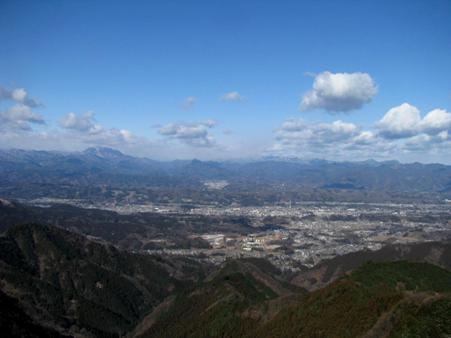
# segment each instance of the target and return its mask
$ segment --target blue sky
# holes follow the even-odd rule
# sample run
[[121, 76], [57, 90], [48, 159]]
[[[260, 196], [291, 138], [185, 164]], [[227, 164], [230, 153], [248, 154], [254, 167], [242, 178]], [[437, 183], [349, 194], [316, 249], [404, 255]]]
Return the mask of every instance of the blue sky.
[[[0, 97], [0, 141], [4, 147], [75, 150], [94, 145], [112, 146], [133, 154], [159, 158], [253, 158], [271, 154], [284, 156], [319, 157], [342, 160], [368, 158], [451, 162], [451, 121], [451, 38], [451, 2], [447, 0], [417, 1], [136, 1], [4, 1], [0, 2], [0, 83], [3, 93]], [[321, 78], [326, 87], [319, 85], [317, 102], [300, 108], [303, 98]], [[12, 92], [20, 88], [41, 104], [25, 109], [24, 96], [13, 98]], [[424, 121], [424, 116], [435, 109], [442, 109]], [[396, 108], [390, 117], [380, 122], [391, 108]], [[358, 92], [363, 87], [371, 87], [365, 92]]]

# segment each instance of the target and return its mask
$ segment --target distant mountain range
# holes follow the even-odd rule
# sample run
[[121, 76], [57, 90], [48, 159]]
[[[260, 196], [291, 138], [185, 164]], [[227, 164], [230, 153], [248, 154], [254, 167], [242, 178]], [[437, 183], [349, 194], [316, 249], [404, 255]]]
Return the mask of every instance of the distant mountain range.
[[[213, 270], [187, 259], [140, 255], [122, 251], [110, 245], [91, 241], [84, 237], [55, 227], [29, 224], [9, 228], [0, 238], [0, 330], [4, 337], [172, 337], [363, 337], [448, 337], [451, 333], [451, 272], [446, 269], [450, 264], [451, 245], [446, 243], [433, 243], [398, 246], [376, 252], [341, 256], [293, 277], [284, 274], [264, 259], [251, 258], [226, 261], [222, 266]], [[310, 292], [299, 286], [301, 280], [316, 279], [321, 281], [321, 286]]]
[[[174, 189], [185, 188], [201, 190], [205, 188], [204, 183], [210, 180], [226, 180], [229, 184], [223, 189], [228, 192], [241, 194], [245, 191], [257, 194], [263, 192], [267, 186], [282, 192], [303, 192], [310, 195], [298, 198], [322, 198], [333, 190], [342, 195], [352, 195], [355, 200], [365, 199], [365, 193], [384, 194], [370, 199], [390, 200], [402, 196], [408, 198], [412, 196], [438, 201], [451, 197], [451, 166], [439, 164], [422, 164], [418, 163], [404, 164], [395, 161], [381, 162], [372, 161], [352, 162], [332, 162], [320, 160], [304, 161], [291, 159], [285, 160], [273, 158], [247, 162], [226, 161], [222, 162], [193, 160], [164, 162], [129, 156], [111, 148], [90, 148], [82, 152], [64, 153], [60, 152], [13, 150], [0, 150], [0, 196], [6, 197], [27, 198], [54, 195], [55, 186], [59, 187], [60, 192], [71, 190], [68, 194], [86, 198], [80, 188], [87, 187], [105, 186], [123, 189], [160, 188]], [[324, 192], [323, 197], [317, 197], [319, 190]]]

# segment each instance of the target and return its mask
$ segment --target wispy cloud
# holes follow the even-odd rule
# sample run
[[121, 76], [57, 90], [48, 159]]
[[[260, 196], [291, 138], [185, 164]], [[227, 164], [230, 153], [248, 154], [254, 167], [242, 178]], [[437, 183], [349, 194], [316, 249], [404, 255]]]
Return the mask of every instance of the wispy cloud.
[[198, 100], [197, 97], [193, 96], [188, 96], [185, 100], [182, 105], [183, 109], [190, 109], [194, 107]]

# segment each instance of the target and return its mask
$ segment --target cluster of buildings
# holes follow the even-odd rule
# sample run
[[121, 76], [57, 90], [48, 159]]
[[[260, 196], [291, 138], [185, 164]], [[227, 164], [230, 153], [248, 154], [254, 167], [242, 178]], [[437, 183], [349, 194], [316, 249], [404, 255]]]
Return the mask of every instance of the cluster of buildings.
[[[380, 205], [353, 207], [346, 205], [322, 206], [306, 208], [287, 208], [283, 224], [279, 224], [277, 228], [265, 228], [257, 225], [263, 225], [262, 218], [272, 214], [282, 214], [282, 210], [278, 208], [273, 209], [263, 208], [239, 208], [239, 215], [250, 215], [256, 225], [254, 232], [245, 235], [233, 233], [217, 233], [193, 234], [192, 237], [200, 237], [209, 243], [210, 249], [174, 249], [161, 251], [169, 254], [186, 255], [194, 257], [198, 256], [215, 264], [230, 258], [245, 257], [265, 257], [282, 269], [296, 270], [303, 266], [312, 266], [323, 260], [348, 253], [367, 249], [372, 250], [380, 249], [384, 245], [392, 243], [409, 243], [422, 241], [439, 240], [451, 235], [451, 218], [443, 219], [434, 216], [449, 213], [449, 206], [410, 206], [390, 205], [385, 207]], [[363, 219], [359, 216], [363, 214], [368, 215]], [[292, 216], [293, 209], [298, 216]], [[313, 217], [304, 217], [308, 215]]]

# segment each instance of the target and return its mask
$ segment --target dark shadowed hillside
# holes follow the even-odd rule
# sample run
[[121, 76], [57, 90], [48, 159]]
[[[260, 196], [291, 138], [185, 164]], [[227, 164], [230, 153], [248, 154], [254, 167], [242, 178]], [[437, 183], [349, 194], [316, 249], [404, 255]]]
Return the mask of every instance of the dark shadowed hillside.
[[2, 336], [9, 337], [50, 337], [54, 338], [61, 337], [68, 337], [51, 328], [44, 326], [33, 320], [30, 316], [26, 314], [17, 300], [8, 296], [2, 291], [0, 291], [0, 327]]
[[183, 259], [168, 260], [157, 257], [136, 255], [121, 251], [109, 245], [98, 244], [78, 235], [57, 228], [38, 225], [25, 225], [11, 228], [4, 236], [0, 237], [0, 275], [2, 290], [10, 296], [18, 299], [25, 312], [35, 320], [48, 325], [62, 332], [92, 336], [119, 336], [132, 329], [141, 318], [171, 293], [195, 281], [201, 272], [199, 265]]

